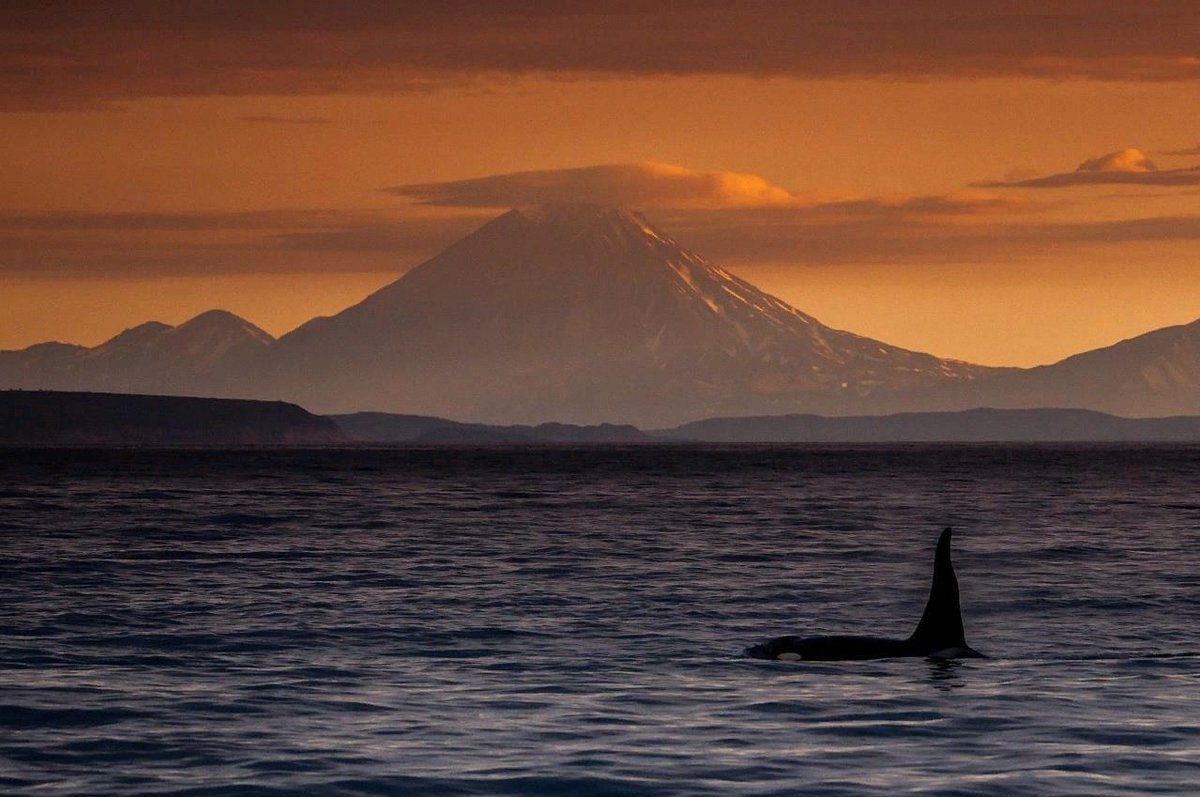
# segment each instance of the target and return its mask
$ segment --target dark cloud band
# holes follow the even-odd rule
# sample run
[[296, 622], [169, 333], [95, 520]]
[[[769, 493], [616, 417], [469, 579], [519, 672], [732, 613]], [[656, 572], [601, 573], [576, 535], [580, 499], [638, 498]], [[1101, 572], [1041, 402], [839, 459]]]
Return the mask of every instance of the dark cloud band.
[[1190, 80], [1200, 78], [1200, 20], [1192, 0], [1148, 0], [1136, 3], [1112, 0], [1002, 0], [974, 5], [955, 0], [864, 0], [850, 4], [842, 0], [760, 0], [752, 4], [702, 0], [666, 4], [649, 0], [614, 2], [441, 0], [437, 3], [214, 0], [180, 3], [138, 0], [116, 3], [63, 0], [53, 3], [15, 0], [0, 7], [0, 109], [92, 108], [129, 98], [161, 96], [410, 92], [495, 75], [617, 76], [708, 75], [782, 76], [815, 78], [1010, 76], [1115, 80]]
[[[429, 218], [392, 217], [325, 211], [276, 211], [246, 214], [7, 214], [0, 217], [0, 277], [32, 279], [196, 276], [203, 274], [375, 272], [397, 275], [441, 250], [498, 214], [494, 211]], [[686, 246], [716, 263], [736, 265], [827, 265], [973, 263], [997, 265], [1016, 257], [1072, 247], [1200, 240], [1200, 216], [1179, 215], [1089, 223], [1048, 223], [1017, 216], [997, 222], [964, 223], [963, 211], [937, 201], [916, 199], [907, 204], [872, 200], [822, 206], [721, 209], [659, 209], [648, 212], [649, 218]]]
[[1174, 187], [1200, 185], [1200, 167], [1161, 170], [1140, 150], [1129, 148], [1086, 160], [1073, 171], [1045, 176], [996, 182], [977, 183], [976, 187], [1059, 188], [1078, 186], [1113, 185], [1133, 185]]

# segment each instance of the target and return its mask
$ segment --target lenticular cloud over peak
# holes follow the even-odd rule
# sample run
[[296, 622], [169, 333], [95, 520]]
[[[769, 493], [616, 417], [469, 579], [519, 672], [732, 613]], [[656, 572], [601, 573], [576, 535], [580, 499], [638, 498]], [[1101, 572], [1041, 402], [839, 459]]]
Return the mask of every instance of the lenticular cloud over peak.
[[391, 193], [429, 205], [500, 208], [531, 205], [581, 203], [628, 207], [690, 209], [750, 208], [783, 206], [799, 201], [796, 196], [756, 175], [729, 171], [703, 172], [668, 163], [644, 161], [563, 169], [516, 172], [455, 181], [401, 185], [387, 189]]

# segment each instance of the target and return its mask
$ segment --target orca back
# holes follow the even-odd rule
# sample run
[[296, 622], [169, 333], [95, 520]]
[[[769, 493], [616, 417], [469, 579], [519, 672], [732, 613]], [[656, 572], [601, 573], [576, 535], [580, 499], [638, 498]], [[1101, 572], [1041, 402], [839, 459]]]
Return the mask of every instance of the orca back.
[[920, 621], [911, 636], [906, 639], [893, 639], [859, 636], [791, 636], [779, 637], [748, 648], [744, 651], [749, 657], [791, 661], [816, 661], [857, 660], [913, 656], [921, 656], [939, 659], [962, 658], [986, 658], [966, 644], [961, 614], [958, 583], [952, 566], [950, 549], [952, 530], [947, 527], [941, 534], [936, 548], [933, 578], [928, 600]]

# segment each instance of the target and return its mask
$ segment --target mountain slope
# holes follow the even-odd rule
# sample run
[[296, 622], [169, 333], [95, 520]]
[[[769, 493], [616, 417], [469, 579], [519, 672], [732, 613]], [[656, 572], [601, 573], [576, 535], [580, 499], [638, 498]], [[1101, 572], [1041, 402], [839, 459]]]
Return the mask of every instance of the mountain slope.
[[692, 253], [632, 212], [592, 206], [556, 206], [510, 211], [348, 310], [329, 318], [314, 319], [278, 341], [270, 390], [323, 412], [378, 409], [500, 423], [560, 420], [586, 424], [607, 421], [662, 425], [720, 413], [785, 411], [798, 408], [835, 411], [879, 394], [975, 379], [994, 370], [912, 352], [828, 327]]
[[1102, 348], [1075, 355], [1053, 364], [1001, 374], [985, 383], [953, 387], [923, 397], [924, 407], [932, 409], [959, 409], [982, 406], [1010, 408], [1061, 407], [1085, 408], [1130, 417], [1147, 417], [1200, 414], [1200, 320], [1189, 324], [1163, 328]]

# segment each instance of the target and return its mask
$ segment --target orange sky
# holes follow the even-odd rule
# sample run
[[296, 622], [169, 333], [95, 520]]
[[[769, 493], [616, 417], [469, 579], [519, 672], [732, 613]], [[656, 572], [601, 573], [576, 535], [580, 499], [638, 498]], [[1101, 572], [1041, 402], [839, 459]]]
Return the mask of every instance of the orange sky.
[[1200, 20], [1187, 3], [1004, 3], [977, 13], [952, 3], [875, 4], [758, 4], [752, 13], [709, 2], [685, 3], [664, 37], [660, 4], [516, 4], [504, 12], [466, 1], [423, 13], [369, 3], [340, 12], [327, 4], [210, 4], [208, 15], [134, 3], [108, 17], [65, 2], [61, 11], [0, 10], [0, 69], [17, 77], [0, 87], [0, 349], [56, 338], [90, 345], [149, 318], [176, 323], [212, 306], [228, 308], [277, 334], [358, 300], [515, 201], [573, 198], [633, 205], [693, 249], [830, 324], [912, 348], [989, 364], [1036, 364], [1200, 315], [1200, 102]]

